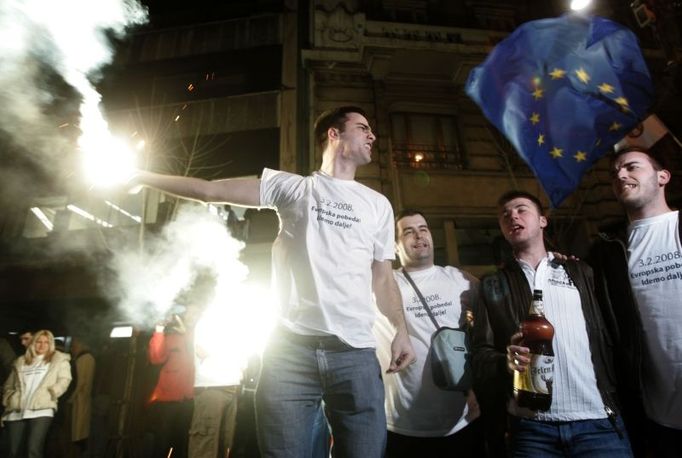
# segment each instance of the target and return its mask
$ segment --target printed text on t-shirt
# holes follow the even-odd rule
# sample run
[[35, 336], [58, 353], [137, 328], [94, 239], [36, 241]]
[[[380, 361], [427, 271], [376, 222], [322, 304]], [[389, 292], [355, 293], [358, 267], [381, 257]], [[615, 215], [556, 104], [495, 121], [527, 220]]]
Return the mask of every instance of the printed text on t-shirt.
[[[423, 297], [425, 300], [431, 311], [434, 316], [438, 316], [445, 315], [447, 311], [446, 308], [452, 305], [452, 301], [440, 302], [430, 305], [430, 302], [435, 301], [440, 301], [442, 297], [437, 293]], [[412, 296], [412, 303], [413, 304], [406, 306], [406, 311], [413, 313], [416, 318], [420, 318], [428, 316], [418, 296]]]
[[[668, 280], [682, 280], [682, 254], [678, 251], [672, 251], [636, 260], [635, 267], [630, 273], [631, 279], [640, 279], [642, 285], [647, 285], [655, 283], [659, 283]], [[638, 269], [648, 267], [644, 271]]]
[[[323, 207], [324, 203], [322, 203], [317, 206], [312, 206], [310, 211], [318, 213], [317, 214], [316, 220], [330, 225], [344, 229], [352, 228], [353, 223], [360, 223], [361, 221], [358, 217], [349, 215], [336, 211], [336, 212]], [[352, 212], [352, 204], [350, 204], [339, 202], [335, 202], [336, 206], [332, 208], [343, 209]], [[323, 202], [330, 202], [325, 200], [323, 198]]]

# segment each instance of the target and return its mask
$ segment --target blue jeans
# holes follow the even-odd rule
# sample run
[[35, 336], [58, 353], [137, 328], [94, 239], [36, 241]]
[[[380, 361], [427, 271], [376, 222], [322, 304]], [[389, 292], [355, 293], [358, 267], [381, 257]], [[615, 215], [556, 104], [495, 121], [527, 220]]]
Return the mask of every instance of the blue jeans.
[[334, 439], [335, 455], [343, 457], [379, 458], [383, 456], [386, 439], [386, 422], [384, 410], [384, 393], [380, 367], [373, 348], [358, 349], [348, 346], [335, 337], [314, 337], [302, 336], [280, 329], [272, 337], [263, 355], [263, 363], [256, 393], [256, 417], [260, 450], [263, 457], [277, 457], [306, 458], [311, 456], [312, 432], [323, 398]]
[[9, 453], [9, 458], [17, 458], [24, 455], [20, 453], [23, 445], [26, 444], [26, 456], [29, 458], [43, 458], [43, 451], [48, 431], [53, 420], [53, 417], [38, 417], [36, 418], [12, 421], [8, 421], [4, 424], [8, 431], [10, 448]]
[[615, 458], [632, 457], [632, 453], [622, 420], [619, 416], [616, 420], [617, 431], [609, 419], [550, 422], [537, 421], [523, 418], [512, 417], [511, 422], [512, 443], [511, 449], [513, 457], [566, 457]]

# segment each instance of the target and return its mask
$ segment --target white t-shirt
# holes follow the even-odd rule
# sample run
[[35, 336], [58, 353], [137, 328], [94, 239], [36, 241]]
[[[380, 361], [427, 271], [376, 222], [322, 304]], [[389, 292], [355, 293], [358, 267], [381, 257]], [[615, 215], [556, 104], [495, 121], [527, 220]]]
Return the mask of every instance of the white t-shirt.
[[[563, 266], [551, 262], [554, 256], [550, 253], [539, 264], [537, 270], [524, 261], [517, 260], [527, 278], [530, 289], [542, 289], [545, 317], [554, 327], [553, 349], [555, 354], [552, 404], [549, 411], [535, 413], [534, 418], [543, 421], [571, 421], [606, 418], [607, 416], [597, 385], [586, 326], [579, 293]], [[512, 403], [510, 409], [514, 414], [514, 408]]]
[[[44, 355], [36, 355], [31, 365], [23, 365], [20, 370], [24, 383], [22, 390], [21, 406], [28, 406], [36, 391], [47, 374], [50, 364], [43, 361]], [[33, 410], [23, 409], [25, 410], [10, 412], [3, 417], [3, 421], [13, 421], [43, 417], [50, 417], [54, 416], [53, 409], [43, 409]]]
[[[393, 272], [400, 289], [408, 332], [416, 355], [414, 363], [398, 373], [384, 374], [385, 404], [388, 430], [400, 434], [417, 437], [440, 437], [450, 435], [465, 427], [474, 418], [469, 418], [465, 394], [460, 392], [444, 391], [434, 385], [428, 356], [431, 339], [436, 329], [423, 307], [419, 298], [400, 270]], [[434, 266], [430, 268], [409, 273], [441, 326], [458, 327], [464, 323], [465, 317], [461, 311], [477, 288], [478, 280], [469, 274], [452, 267]], [[381, 315], [375, 324], [375, 334], [377, 338], [377, 353], [384, 372], [388, 367], [391, 357], [391, 343], [395, 332], [387, 318]]]
[[306, 177], [284, 172], [264, 169], [261, 181], [260, 205], [277, 209], [280, 221], [279, 234], [273, 245], [273, 277], [280, 299], [282, 324], [295, 333], [307, 335], [335, 335], [353, 347], [359, 348], [376, 346], [371, 330], [376, 315], [372, 299], [371, 278], [371, 267], [374, 260], [381, 261], [394, 259], [394, 239], [393, 212], [389, 202], [383, 195], [355, 181], [338, 179], [319, 172]]
[[678, 229], [678, 212], [674, 211], [653, 217], [635, 221], [628, 227], [628, 258], [630, 282], [641, 316], [644, 334], [645, 349], [643, 381], [644, 387], [644, 402], [648, 417], [660, 424], [674, 429], [682, 429], [682, 299], [682, 249]]

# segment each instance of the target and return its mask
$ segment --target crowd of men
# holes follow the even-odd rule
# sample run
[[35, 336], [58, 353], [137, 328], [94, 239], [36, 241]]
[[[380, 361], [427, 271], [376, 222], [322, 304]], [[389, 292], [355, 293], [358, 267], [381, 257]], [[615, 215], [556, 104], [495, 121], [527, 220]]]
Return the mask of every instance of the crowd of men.
[[[315, 125], [315, 136], [323, 152], [320, 170], [307, 177], [265, 168], [260, 179], [234, 179], [213, 181], [140, 172], [132, 181], [187, 199], [276, 209], [281, 227], [273, 248], [273, 276], [281, 307], [280, 323], [264, 353], [256, 400], [259, 443], [263, 457], [304, 457], [312, 455], [311, 432], [323, 408], [332, 432], [335, 455], [345, 457], [490, 455], [541, 456], [682, 456], [682, 310], [677, 289], [682, 275], [679, 216], [666, 204], [665, 187], [672, 176], [645, 148], [624, 151], [612, 160], [613, 188], [630, 221], [622, 236], [603, 236], [586, 262], [547, 251], [543, 236], [549, 222], [538, 197], [517, 190], [505, 194], [498, 201], [498, 224], [514, 255], [498, 271], [478, 280], [457, 268], [434, 266], [432, 238], [425, 217], [417, 211], [401, 213], [394, 225], [393, 210], [385, 196], [355, 181], [356, 170], [371, 161], [371, 149], [376, 138], [362, 108], [342, 107], [321, 114]], [[543, 289], [546, 315], [554, 326], [555, 369], [552, 406], [546, 413], [518, 408], [512, 397], [511, 373], [528, 369], [529, 355], [517, 328], [528, 312], [532, 289]], [[434, 386], [428, 367], [429, 340], [436, 329], [422, 307], [427, 305], [444, 325], [468, 329], [472, 337], [473, 390], [449, 393]], [[405, 280], [409, 274], [428, 303], [421, 305], [415, 289]], [[402, 269], [391, 270], [396, 246]], [[374, 303], [383, 316], [372, 331], [376, 316]]]
[[[150, 186], [186, 199], [276, 209], [281, 227], [273, 248], [273, 277], [281, 308], [280, 320], [264, 352], [254, 400], [260, 454], [265, 457], [322, 458], [332, 452], [336, 457], [614, 456], [682, 457], [682, 294], [682, 238], [678, 212], [669, 209], [664, 190], [672, 176], [661, 161], [645, 148], [625, 149], [612, 156], [611, 167], [614, 193], [630, 220], [622, 234], [601, 234], [585, 261], [547, 250], [544, 234], [550, 222], [538, 197], [518, 189], [504, 193], [497, 202], [499, 228], [512, 253], [496, 270], [479, 279], [455, 267], [434, 265], [434, 243], [424, 213], [405, 209], [395, 217], [386, 197], [354, 180], [357, 168], [370, 162], [375, 137], [363, 110], [349, 105], [323, 113], [315, 124], [315, 135], [323, 153], [320, 170], [307, 177], [265, 168], [260, 179], [205, 180], [139, 172], [131, 184]], [[186, 315], [184, 320], [175, 314], [155, 329], [148, 346], [149, 362], [161, 368], [146, 408], [154, 443], [147, 448], [149, 456], [225, 457], [232, 451], [241, 371], [224, 364], [229, 349], [214, 353], [198, 338], [203, 335], [201, 321]], [[535, 411], [519, 406], [513, 396], [512, 374], [528, 370], [531, 356], [518, 326], [527, 316], [533, 289], [543, 291], [544, 313], [553, 326], [554, 372], [550, 410]], [[432, 374], [432, 338], [440, 327], [463, 329], [470, 338], [471, 385], [454, 392], [437, 387]], [[34, 420], [20, 377], [37, 377], [32, 367], [54, 354], [54, 338], [46, 330], [40, 341], [22, 335], [31, 350], [11, 368], [3, 392], [4, 417], [17, 439], [26, 434], [17, 427]], [[70, 351], [79, 387], [95, 361], [77, 341]], [[75, 443], [88, 436], [73, 425]], [[394, 270], [391, 264], [397, 254], [401, 266]], [[37, 380], [31, 392], [41, 390]]]

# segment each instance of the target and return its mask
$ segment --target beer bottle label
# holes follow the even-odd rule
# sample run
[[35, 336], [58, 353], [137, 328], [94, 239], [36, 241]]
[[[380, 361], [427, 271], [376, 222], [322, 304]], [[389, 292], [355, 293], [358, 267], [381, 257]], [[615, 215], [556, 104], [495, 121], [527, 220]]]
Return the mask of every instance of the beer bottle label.
[[529, 356], [531, 360], [527, 370], [521, 373], [517, 371], [514, 372], [514, 385], [515, 389], [541, 394], [550, 394], [553, 381], [554, 369], [554, 356], [540, 355], [531, 353]]

